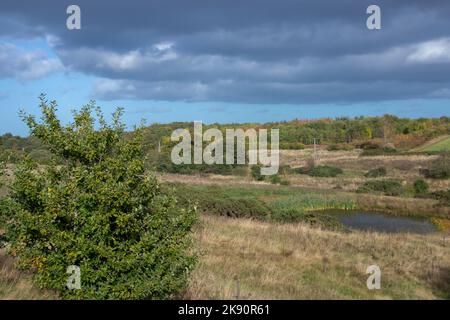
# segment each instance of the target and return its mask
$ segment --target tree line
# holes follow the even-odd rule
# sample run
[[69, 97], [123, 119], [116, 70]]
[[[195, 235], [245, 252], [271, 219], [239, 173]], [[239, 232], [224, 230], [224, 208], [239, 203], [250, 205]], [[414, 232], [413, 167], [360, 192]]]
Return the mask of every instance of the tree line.
[[[365, 142], [376, 141], [382, 144], [390, 143], [399, 148], [407, 149], [415, 147], [439, 135], [450, 134], [450, 117], [445, 116], [438, 118], [419, 118], [415, 119], [403, 118], [392, 115], [386, 115], [379, 117], [367, 117], [363, 116], [352, 118], [346, 117], [309, 120], [296, 119], [288, 121], [266, 123], [220, 124], [216, 123], [205, 125], [205, 130], [212, 127], [220, 129], [224, 133], [227, 128], [257, 129], [262, 128], [269, 129], [277, 127], [280, 131], [280, 149], [302, 149], [315, 143], [327, 145], [344, 145], [348, 148], [352, 148]], [[0, 137], [0, 161], [10, 162], [14, 163], [22, 159], [27, 152], [36, 161], [44, 163], [50, 159], [50, 155], [46, 147], [35, 137], [22, 137], [7, 133]], [[193, 126], [191, 122], [175, 122], [167, 124], [152, 124], [144, 129], [144, 145], [148, 153], [163, 152], [172, 146], [170, 135], [175, 129], [184, 128], [191, 130]]]

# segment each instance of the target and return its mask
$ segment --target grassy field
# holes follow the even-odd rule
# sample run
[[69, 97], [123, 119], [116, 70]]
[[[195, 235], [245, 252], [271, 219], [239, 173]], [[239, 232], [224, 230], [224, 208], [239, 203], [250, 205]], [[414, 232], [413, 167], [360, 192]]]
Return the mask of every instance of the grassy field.
[[[348, 232], [340, 227], [329, 215], [315, 211], [326, 209], [355, 209], [380, 211], [396, 215], [427, 217], [450, 229], [450, 208], [439, 204], [438, 200], [354, 193], [346, 189], [320, 185], [329, 178], [310, 178], [311, 187], [300, 185], [282, 186], [235, 176], [193, 176], [165, 174], [158, 177], [163, 181], [163, 187], [174, 191], [179, 197], [179, 201], [197, 203], [201, 218], [194, 231], [196, 247], [200, 260], [190, 279], [189, 287], [181, 298], [190, 299], [423, 299], [450, 298], [450, 236], [442, 232], [428, 235], [370, 233], [357, 231]], [[31, 275], [17, 271], [13, 265], [13, 261], [2, 248], [0, 252], [0, 299], [51, 299], [58, 298], [55, 293], [38, 289], [32, 284]], [[336, 163], [345, 169], [344, 177], [336, 179], [359, 179], [367, 171], [362, 169], [375, 160], [369, 157], [357, 158], [365, 163], [352, 161], [343, 153], [340, 157], [323, 159], [323, 163]], [[418, 167], [432, 157], [425, 155], [412, 157], [396, 156], [381, 158], [388, 167], [389, 174], [399, 174], [393, 166]], [[378, 265], [382, 272], [382, 290], [367, 290], [365, 269], [372, 264]], [[0, 196], [7, 192], [4, 187], [0, 192]]]
[[427, 152], [441, 152], [450, 151], [450, 137], [448, 136], [443, 136], [432, 140], [428, 142], [422, 146], [418, 148], [414, 149], [414, 151]]
[[450, 151], [450, 138], [448, 138], [446, 139], [441, 141], [424, 149], [424, 151], [429, 152], [437, 152]]
[[[249, 219], [234, 219], [203, 214], [195, 229], [196, 247], [200, 260], [192, 275], [186, 293], [179, 298], [188, 299], [425, 299], [450, 298], [450, 239], [438, 234], [425, 236], [404, 234], [392, 235], [359, 232], [345, 233], [313, 228], [305, 224], [280, 224], [257, 221]], [[57, 295], [52, 292], [38, 289], [32, 283], [29, 275], [19, 272], [13, 267], [12, 258], [7, 257], [3, 249], [0, 253], [0, 299], [58, 299]], [[365, 271], [368, 266], [377, 264], [381, 269], [381, 290], [368, 290], [366, 286], [367, 275]]]
[[[345, 233], [316, 229], [304, 224], [277, 224], [244, 219], [232, 219], [204, 215], [196, 231], [201, 260], [192, 277], [188, 290], [184, 298], [193, 299], [399, 299], [423, 299], [450, 298], [450, 239], [446, 239], [441, 235], [431, 235], [425, 236], [401, 234], [391, 235], [357, 232]], [[367, 290], [365, 269], [373, 263], [381, 267], [381, 290]]]

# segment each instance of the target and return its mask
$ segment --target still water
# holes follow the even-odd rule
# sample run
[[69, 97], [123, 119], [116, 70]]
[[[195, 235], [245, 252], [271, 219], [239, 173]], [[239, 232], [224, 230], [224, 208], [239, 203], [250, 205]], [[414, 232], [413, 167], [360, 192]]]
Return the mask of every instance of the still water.
[[424, 234], [435, 232], [437, 229], [429, 220], [425, 219], [406, 217], [398, 217], [380, 213], [355, 211], [350, 212], [346, 211], [332, 211], [334, 212], [329, 212], [337, 218], [343, 225], [353, 229], [368, 231], [374, 231], [390, 233], [397, 233], [404, 232]]

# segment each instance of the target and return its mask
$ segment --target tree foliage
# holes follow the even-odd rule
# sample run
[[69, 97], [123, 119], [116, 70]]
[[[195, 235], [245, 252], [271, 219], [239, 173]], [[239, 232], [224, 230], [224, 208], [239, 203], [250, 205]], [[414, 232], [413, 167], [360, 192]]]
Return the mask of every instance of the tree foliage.
[[[132, 136], [128, 135], [121, 120], [122, 110], [118, 109], [113, 115], [112, 125], [108, 124], [99, 108], [92, 102], [74, 114], [74, 122], [65, 126], [58, 120], [56, 102], [48, 102], [42, 95], [40, 104], [42, 119], [38, 122], [34, 116], [22, 114], [33, 136], [41, 140], [51, 152], [53, 159], [48, 166], [39, 166], [28, 155], [16, 168], [8, 197], [3, 200], [0, 209], [1, 224], [5, 230], [11, 253], [20, 257], [20, 262], [23, 267], [36, 271], [36, 279], [42, 286], [58, 290], [63, 298], [106, 299], [154, 299], [169, 298], [183, 290], [189, 273], [195, 261], [190, 249], [190, 231], [196, 216], [194, 210], [187, 208], [179, 208], [173, 195], [162, 191], [154, 175], [145, 170], [142, 128], [137, 128]], [[81, 271], [81, 290], [69, 290], [66, 286], [68, 275], [66, 271], [69, 265], [79, 266]]]

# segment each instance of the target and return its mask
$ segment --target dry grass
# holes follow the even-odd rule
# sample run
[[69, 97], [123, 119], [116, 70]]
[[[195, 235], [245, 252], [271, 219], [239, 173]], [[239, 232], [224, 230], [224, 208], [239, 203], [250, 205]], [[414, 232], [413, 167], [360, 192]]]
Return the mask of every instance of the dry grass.
[[[356, 150], [350, 151], [329, 151], [320, 149], [317, 153], [317, 160], [314, 162], [318, 165], [327, 165], [339, 167], [344, 170], [344, 174], [333, 178], [312, 177], [304, 174], [295, 174], [287, 175], [284, 179], [289, 181], [292, 186], [299, 187], [321, 189], [341, 189], [347, 191], [354, 191], [365, 182], [369, 179], [363, 176], [368, 170], [380, 167], [385, 167], [388, 172], [387, 176], [382, 178], [390, 178], [399, 180], [411, 185], [418, 179], [424, 179], [421, 169], [428, 167], [430, 162], [438, 157], [433, 155], [394, 155], [382, 156], [360, 157], [360, 151]], [[162, 180], [170, 182], [182, 182], [196, 184], [222, 184], [238, 186], [239, 185], [248, 185], [254, 186], [270, 184], [267, 182], [256, 182], [251, 177], [233, 176], [209, 175], [182, 175], [165, 173], [159, 175]], [[295, 168], [305, 166], [312, 153], [310, 149], [303, 150], [280, 150], [280, 160], [281, 164], [287, 164]], [[445, 190], [450, 188], [450, 179], [438, 180], [440, 179], [425, 179], [430, 187], [430, 191]]]
[[[421, 299], [450, 298], [450, 237], [445, 238], [443, 234], [425, 235], [390, 235], [360, 232], [342, 233], [312, 228], [301, 224], [275, 224], [242, 219], [236, 220], [210, 216], [203, 216], [195, 231], [201, 261], [192, 275], [185, 299], [227, 299], [231, 298], [250, 299]], [[13, 265], [14, 260], [6, 256], [3, 248], [0, 252], [0, 299], [57, 299], [56, 293], [40, 290], [33, 285], [29, 275], [17, 271]], [[449, 208], [434, 208], [435, 200], [387, 197], [361, 194], [355, 196], [360, 206], [413, 213], [428, 212], [448, 217], [450, 213]], [[207, 177], [164, 174], [160, 177], [165, 181], [199, 184], [218, 184], [273, 188], [281, 187], [238, 177], [211, 176]], [[382, 273], [382, 289], [369, 291], [366, 286], [366, 267], [372, 264], [380, 265]], [[327, 178], [313, 179], [310, 182], [327, 181]]]
[[387, 196], [364, 194], [356, 194], [356, 201], [360, 209], [369, 211], [374, 210], [387, 212], [395, 215], [410, 216], [438, 216], [446, 218], [450, 218], [450, 207], [439, 205], [439, 201], [431, 199], [408, 198]]
[[[450, 288], [450, 238], [440, 234], [422, 236], [405, 234], [391, 235], [358, 232], [342, 233], [318, 229], [300, 224], [278, 224], [258, 222], [246, 219], [235, 219], [207, 216], [202, 216], [200, 222], [196, 227], [194, 233], [200, 258], [199, 264], [192, 274], [188, 289], [183, 298], [188, 299], [385, 299], [424, 299], [449, 298]], [[0, 299], [58, 299], [54, 292], [37, 289], [32, 283], [30, 275], [18, 271], [14, 266], [14, 260], [1, 249], [0, 254]], [[365, 269], [372, 264], [380, 265], [382, 273], [382, 290], [367, 290]]]
[[37, 299], [41, 300], [48, 299], [56, 299], [58, 295], [54, 292], [37, 288], [32, 282], [31, 275], [17, 270], [14, 259], [7, 254], [4, 248], [0, 250], [0, 300], [33, 300]]
[[[338, 167], [344, 170], [345, 174], [334, 178], [322, 178], [312, 177], [305, 175], [292, 175], [287, 178], [292, 185], [302, 187], [326, 189], [332, 189], [337, 187], [349, 191], [354, 191], [368, 179], [364, 175], [368, 170], [380, 167], [385, 167], [388, 172], [386, 178], [398, 179], [407, 183], [412, 184], [416, 179], [424, 179], [421, 169], [429, 167], [431, 161], [436, 159], [437, 155], [402, 155], [360, 156], [361, 150], [343, 151], [328, 151], [323, 149], [319, 149], [316, 154], [315, 165], [326, 165]], [[310, 149], [303, 150], [284, 150], [280, 151], [280, 162], [294, 167], [301, 167], [306, 165], [308, 160], [314, 152]], [[450, 188], [450, 179], [443, 180], [429, 179], [426, 180], [430, 187], [430, 191], [442, 190]]]
[[[441, 235], [429, 235], [425, 236], [404, 234], [392, 235], [359, 232], [347, 233], [340, 233], [312, 228], [301, 224], [279, 225], [248, 220], [204, 216], [196, 232], [201, 258], [199, 265], [193, 274], [185, 298], [190, 299], [395, 299], [434, 299], [448, 296], [450, 292], [450, 239], [446, 239]], [[382, 274], [381, 280], [382, 286], [381, 290], [367, 290], [365, 268], [373, 264], [380, 266]]]
[[[292, 167], [301, 167], [307, 165], [308, 159], [312, 157], [314, 152], [313, 149], [308, 148], [303, 150], [280, 150], [280, 164], [285, 165], [289, 165]], [[330, 152], [322, 148], [318, 148], [316, 154], [316, 164], [324, 164], [328, 161], [345, 161], [348, 159], [357, 159], [361, 152], [360, 150], [344, 151], [334, 151]]]

